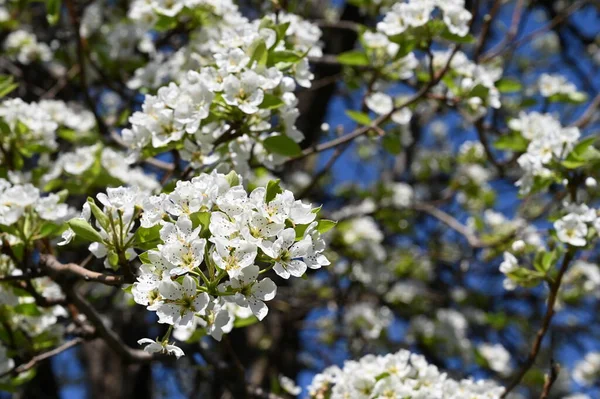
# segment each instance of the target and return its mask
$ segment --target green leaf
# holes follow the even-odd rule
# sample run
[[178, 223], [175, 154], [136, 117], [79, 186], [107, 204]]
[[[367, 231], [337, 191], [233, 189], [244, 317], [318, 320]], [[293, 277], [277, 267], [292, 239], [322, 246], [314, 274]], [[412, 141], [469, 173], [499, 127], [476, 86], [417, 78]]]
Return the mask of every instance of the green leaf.
[[46, 2], [47, 14], [47, 19], [49, 24], [53, 26], [54, 25], [59, 22], [61, 7], [61, 0], [47, 0]]
[[446, 28], [440, 33], [440, 37], [447, 40], [451, 41], [455, 43], [466, 44], [474, 43], [475, 42], [475, 38], [471, 34], [467, 34], [464, 36], [460, 36], [455, 34], [451, 32]]
[[290, 26], [290, 22], [286, 22], [276, 26], [273, 28], [275, 31], [277, 35], [277, 41], [281, 41], [281, 40], [285, 39], [287, 30]]
[[494, 142], [494, 147], [500, 150], [507, 150], [519, 152], [523, 152], [526, 151], [529, 143], [519, 132], [511, 132], [502, 136]]
[[561, 164], [567, 168], [572, 169], [593, 163], [600, 160], [600, 152], [593, 145], [596, 140], [595, 136], [582, 139], [571, 151], [567, 157]]
[[259, 108], [264, 109], [276, 109], [280, 107], [284, 104], [283, 100], [279, 97], [269, 93], [265, 93], [264, 98], [262, 102], [259, 106]]
[[258, 322], [258, 319], [253, 314], [252, 316], [245, 318], [236, 318], [235, 322], [234, 323], [234, 328], [241, 328], [249, 326], [254, 324]]
[[2, 98], [11, 92], [16, 88], [18, 87], [18, 83], [14, 83], [14, 79], [12, 76], [6, 75], [0, 75], [0, 98]]
[[372, 122], [368, 114], [362, 112], [350, 110], [346, 110], [346, 115], [350, 117], [351, 119], [359, 124], [364, 125], [368, 125]]
[[322, 234], [325, 233], [334, 227], [337, 223], [338, 222], [330, 220], [324, 219], [323, 219], [318, 222], [317, 228], [318, 232]]
[[267, 64], [268, 56], [268, 51], [265, 43], [263, 39], [258, 39], [252, 43], [249, 49], [250, 60], [248, 65], [252, 65], [255, 61], [259, 65], [263, 66]]
[[151, 262], [149, 258], [148, 250], [138, 255], [138, 257], [142, 263], [146, 264], [150, 264]]
[[268, 152], [282, 155], [292, 157], [299, 155], [302, 151], [299, 145], [295, 142], [289, 137], [284, 135], [275, 135], [265, 139], [263, 142], [263, 145]]
[[296, 234], [296, 239], [297, 241], [302, 239], [304, 236], [304, 234], [309, 225], [310, 224], [298, 224], [294, 226], [294, 227]]
[[135, 234], [134, 247], [146, 250], [152, 249], [162, 242], [160, 238], [160, 231], [162, 227], [161, 225], [156, 225], [150, 228], [142, 227], [138, 228]]
[[98, 207], [93, 199], [94, 198], [88, 197], [87, 202], [90, 207], [92, 213], [96, 219], [104, 229], [108, 231], [110, 225], [110, 221], [107, 215]]
[[40, 311], [35, 303], [21, 303], [23, 304], [19, 304], [14, 307], [14, 311], [17, 313], [29, 316], [40, 316], [41, 312]]
[[392, 154], [396, 155], [401, 153], [402, 149], [402, 144], [399, 136], [394, 134], [386, 134], [383, 138], [382, 140], [382, 144], [384, 148], [385, 149], [391, 154]]
[[97, 242], [103, 242], [103, 238], [98, 231], [97, 231], [86, 221], [82, 218], [74, 218], [67, 222], [70, 228], [79, 236], [84, 239], [88, 241]]
[[502, 93], [509, 93], [518, 92], [522, 90], [522, 84], [518, 81], [514, 79], [506, 77], [504, 77], [495, 83], [496, 88]]
[[158, 19], [154, 26], [154, 29], [160, 32], [161, 31], [165, 31], [170, 30], [176, 27], [177, 25], [177, 19], [173, 17], [169, 17], [161, 14], [158, 14]]
[[11, 132], [11, 130], [7, 123], [2, 119], [0, 119], [0, 132], [1, 132], [3, 136], [10, 136]]
[[37, 235], [36, 234], [36, 239], [38, 239], [61, 232], [63, 226], [47, 221], [41, 226]]
[[588, 149], [596, 140], [596, 136], [591, 136], [593, 137], [587, 137], [579, 141], [573, 148], [569, 154], [569, 157], [573, 157], [577, 159], [583, 159], [583, 157], [585, 153]]
[[364, 52], [354, 50], [352, 51], [345, 52], [337, 56], [338, 62], [344, 65], [355, 66], [365, 66], [369, 65], [369, 60], [367, 56]]
[[289, 63], [295, 63], [299, 61], [303, 58], [302, 55], [296, 52], [288, 50], [284, 50], [280, 51], [276, 51], [269, 55], [269, 64], [274, 64], [282, 62]]
[[230, 171], [225, 177], [231, 188], [232, 187], [237, 186], [240, 184], [239, 175], [234, 171]]
[[576, 92], [574, 93], [559, 93], [548, 97], [548, 101], [552, 103], [555, 102], [564, 102], [574, 104], [580, 104], [586, 102], [588, 98], [586, 94], [582, 92]]
[[211, 214], [210, 212], [197, 212], [191, 215], [190, 214], [190, 219], [192, 222], [192, 226], [194, 229], [199, 226], [202, 226], [202, 229], [205, 229], [209, 227]]
[[281, 180], [277, 179], [276, 180], [272, 180], [268, 182], [266, 190], [265, 201], [266, 202], [268, 203], [273, 200], [276, 196], [278, 194], [282, 193], [282, 190], [280, 186], [280, 181]]

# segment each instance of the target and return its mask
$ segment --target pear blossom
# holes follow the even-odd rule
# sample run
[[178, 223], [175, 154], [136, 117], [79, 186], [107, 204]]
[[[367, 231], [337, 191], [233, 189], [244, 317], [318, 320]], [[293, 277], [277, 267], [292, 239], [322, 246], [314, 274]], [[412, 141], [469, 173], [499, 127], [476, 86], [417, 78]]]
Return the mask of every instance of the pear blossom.
[[204, 292], [200, 293], [197, 292], [197, 285], [192, 277], [187, 275], [183, 277], [182, 284], [171, 280], [163, 280], [159, 286], [159, 293], [163, 299], [160, 303], [153, 305], [159, 318], [159, 323], [186, 325], [191, 322], [195, 314], [201, 315], [205, 313], [206, 308], [209, 302], [209, 298], [208, 294]]
[[570, 213], [554, 223], [554, 227], [557, 233], [559, 240], [563, 242], [578, 247], [586, 246], [586, 238], [588, 230], [587, 226], [580, 216], [574, 213]]
[[239, 290], [232, 299], [240, 306], [245, 307], [249, 307], [254, 315], [261, 321], [268, 314], [268, 309], [264, 302], [269, 301], [275, 297], [277, 288], [274, 282], [269, 278], [265, 278], [257, 282], [259, 270], [257, 266], [253, 265], [243, 269], [239, 276], [231, 279], [230, 286], [233, 290]]
[[139, 345], [147, 344], [143, 350], [151, 354], [157, 353], [168, 354], [172, 354], [179, 358], [184, 355], [183, 350], [175, 345], [164, 342], [155, 341], [148, 338], [144, 338], [137, 341]]

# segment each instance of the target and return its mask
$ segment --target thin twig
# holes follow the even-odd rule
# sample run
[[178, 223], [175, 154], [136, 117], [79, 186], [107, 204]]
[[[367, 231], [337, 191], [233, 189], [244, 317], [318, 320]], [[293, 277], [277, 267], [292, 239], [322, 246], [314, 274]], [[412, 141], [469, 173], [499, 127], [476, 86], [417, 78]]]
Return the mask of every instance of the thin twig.
[[19, 374], [29, 370], [33, 368], [42, 361], [52, 357], [61, 353], [73, 347], [78, 345], [83, 342], [83, 338], [77, 337], [49, 351], [40, 354], [33, 357], [26, 363], [20, 365], [4, 373], [0, 374], [0, 379], [8, 375], [13, 374]]
[[512, 49], [515, 49], [532, 40], [539, 35], [553, 28], [563, 22], [572, 14], [587, 3], [589, 3], [585, 0], [581, 0], [574, 3], [563, 12], [555, 17], [547, 24], [537, 29], [518, 40], [507, 43], [507, 45], [502, 48], [494, 49], [485, 54], [481, 57], [483, 62], [488, 61]]
[[505, 398], [512, 390], [518, 386], [525, 375], [533, 365], [541, 348], [542, 342], [550, 326], [554, 313], [555, 313], [554, 308], [562, 279], [567, 269], [575, 254], [573, 250], [569, 250], [565, 255], [557, 276], [551, 285], [548, 300], [547, 309], [539, 329], [533, 342], [532, 347], [526, 360], [523, 364], [512, 382], [507, 387], [501, 398]]
[[482, 52], [489, 37], [490, 28], [502, 4], [502, 0], [495, 0], [493, 4], [489, 13], [484, 16], [484, 21], [478, 43], [474, 51], [473, 59], [477, 63]]
[[80, 18], [78, 14], [73, 0], [66, 0], [65, 4], [68, 11], [73, 29], [77, 47], [77, 61], [79, 65], [80, 83], [81, 88], [84, 99], [88, 107], [94, 116], [99, 129], [103, 136], [107, 138], [111, 137], [110, 132], [99, 113], [93, 99], [90, 95], [87, 83], [87, 73], [85, 65], [85, 44], [83, 39], [80, 34]]
[[582, 115], [575, 121], [570, 125], [575, 127], [582, 128], [586, 126], [593, 118], [594, 116], [598, 114], [598, 109], [600, 106], [600, 93], [598, 93], [590, 103]]
[[413, 209], [424, 212], [434, 217], [442, 222], [452, 229], [464, 236], [468, 243], [475, 248], [483, 247], [484, 245], [479, 238], [475, 235], [471, 229], [461, 223], [451, 215], [427, 203], [418, 203], [418, 202], [413, 205]]
[[411, 105], [419, 100], [426, 95], [428, 91], [440, 81], [449, 69], [453, 58], [460, 48], [460, 46], [456, 46], [450, 55], [446, 64], [437, 74], [434, 79], [431, 80], [409, 99], [405, 102], [388, 113], [380, 116], [367, 125], [359, 127], [350, 133], [327, 142], [306, 149], [299, 155], [290, 159], [285, 162], [289, 162], [304, 158], [312, 154], [324, 151], [352, 141], [358, 137], [359, 137], [374, 129], [389, 119], [393, 113], [399, 110]]
[[560, 366], [552, 360], [549, 374], [545, 376], [545, 381], [540, 399], [548, 399], [551, 389], [553, 385], [557, 379], [560, 371]]

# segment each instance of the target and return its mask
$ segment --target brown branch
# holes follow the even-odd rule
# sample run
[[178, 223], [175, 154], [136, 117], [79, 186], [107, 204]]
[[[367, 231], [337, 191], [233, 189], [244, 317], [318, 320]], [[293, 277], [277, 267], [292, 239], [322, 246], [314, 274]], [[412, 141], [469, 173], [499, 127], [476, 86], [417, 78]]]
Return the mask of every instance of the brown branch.
[[433, 79], [432, 79], [408, 100], [388, 113], [380, 116], [367, 125], [359, 127], [350, 133], [327, 142], [306, 149], [299, 155], [290, 159], [285, 162], [289, 162], [304, 158], [309, 155], [327, 150], [352, 141], [357, 138], [376, 128], [381, 124], [387, 121], [393, 113], [410, 105], [416, 102], [425, 96], [431, 88], [435, 86], [443, 77], [449, 69], [453, 58], [460, 48], [460, 46], [456, 46], [450, 55], [446, 64], [437, 74]]
[[350, 21], [345, 20], [335, 21], [320, 20], [311, 21], [314, 23], [320, 28], [338, 29], [349, 30], [356, 32], [359, 32], [360, 24]]
[[512, 49], [513, 50], [532, 40], [538, 36], [553, 28], [567, 20], [570, 15], [589, 2], [585, 0], [580, 0], [574, 3], [563, 12], [559, 14], [547, 24], [537, 29], [518, 40], [509, 43], [503, 47], [489, 52], [483, 55], [482, 60], [484, 62], [488, 61]]
[[562, 279], [570, 263], [574, 257], [574, 250], [569, 250], [565, 255], [557, 276], [551, 285], [548, 300], [547, 309], [539, 329], [533, 342], [532, 347], [526, 360], [523, 364], [512, 382], [507, 387], [501, 398], [505, 398], [512, 390], [518, 386], [525, 375], [531, 368], [533, 365], [541, 348], [542, 342], [550, 326], [554, 313], [555, 313], [554, 308]]
[[29, 370], [33, 368], [42, 361], [52, 357], [61, 353], [73, 347], [78, 345], [83, 342], [83, 338], [77, 337], [53, 349], [35, 356], [31, 358], [28, 362], [20, 365], [4, 373], [0, 374], [0, 379], [8, 375], [13, 374], [18, 374]]
[[525, 0], [517, 0], [513, 13], [510, 27], [504, 39], [489, 51], [491, 53], [495, 53], [499, 51], [503, 48], [509, 43], [513, 41], [518, 33], [525, 4]]
[[77, 62], [79, 66], [80, 84], [83, 96], [87, 106], [93, 114], [99, 129], [103, 136], [107, 138], [111, 138], [110, 131], [100, 115], [90, 94], [87, 82], [87, 73], [85, 65], [85, 43], [80, 34], [80, 18], [75, 7], [73, 0], [66, 0], [65, 3], [71, 22], [76, 40], [77, 52]]
[[590, 103], [580, 118], [579, 118], [570, 125], [572, 126], [582, 128], [586, 126], [593, 118], [598, 113], [598, 109], [600, 106], [600, 93], [598, 93]]
[[483, 118], [481, 118], [476, 121], [474, 125], [475, 125], [479, 140], [483, 146], [486, 156], [492, 165], [499, 171], [500, 177], [504, 177], [504, 168], [495, 158], [492, 152], [487, 136], [483, 122]]
[[560, 371], [560, 367], [556, 362], [552, 361], [549, 374], [545, 375], [545, 381], [540, 399], [546, 399], [549, 397], [550, 391], [553, 385], [557, 379]]
[[434, 217], [442, 222], [455, 231], [462, 235], [473, 248], [480, 248], [485, 246], [479, 238], [475, 235], [471, 229], [461, 223], [451, 215], [427, 203], [420, 203], [416, 202], [412, 208], [418, 211], [424, 212]]
[[40, 265], [47, 270], [49, 274], [53, 276], [62, 275], [69, 275], [88, 281], [97, 282], [107, 285], [119, 286], [123, 284], [124, 282], [123, 276], [117, 275], [109, 275], [89, 270], [79, 265], [72, 263], [64, 264], [58, 261], [54, 256], [45, 254], [40, 254]]
[[484, 23], [482, 27], [481, 33], [476, 47], [474, 51], [473, 59], [477, 63], [482, 52], [489, 37], [490, 28], [502, 4], [502, 0], [495, 0], [493, 4], [489, 13], [484, 16]]
[[323, 176], [332, 168], [335, 163], [343, 153], [348, 147], [348, 145], [336, 148], [333, 154], [327, 162], [319, 172], [315, 175], [311, 181], [307, 186], [303, 188], [302, 193], [298, 194], [298, 198], [303, 198], [307, 196], [318, 183]]
[[70, 301], [79, 311], [85, 315], [95, 328], [95, 330], [99, 337], [103, 339], [112, 350], [119, 355], [126, 361], [131, 363], [138, 362], [148, 362], [154, 359], [154, 356], [142, 350], [131, 348], [125, 344], [117, 333], [106, 326], [100, 315], [87, 300], [77, 293], [74, 286], [64, 287], [67, 297]]

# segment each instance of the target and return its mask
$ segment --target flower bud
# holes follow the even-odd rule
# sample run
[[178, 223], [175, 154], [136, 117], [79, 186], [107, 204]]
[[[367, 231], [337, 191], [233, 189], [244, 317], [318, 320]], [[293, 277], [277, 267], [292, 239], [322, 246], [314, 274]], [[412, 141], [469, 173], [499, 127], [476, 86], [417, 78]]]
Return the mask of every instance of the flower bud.
[[514, 252], [518, 252], [522, 251], [525, 247], [526, 243], [522, 240], [517, 240], [512, 243], [512, 247], [511, 247]]
[[588, 177], [587, 179], [586, 177], [585, 183], [586, 187], [591, 188], [596, 188], [597, 186], [597, 180], [592, 177]]

